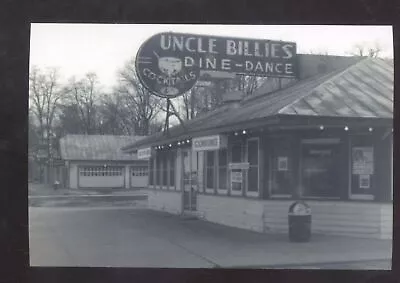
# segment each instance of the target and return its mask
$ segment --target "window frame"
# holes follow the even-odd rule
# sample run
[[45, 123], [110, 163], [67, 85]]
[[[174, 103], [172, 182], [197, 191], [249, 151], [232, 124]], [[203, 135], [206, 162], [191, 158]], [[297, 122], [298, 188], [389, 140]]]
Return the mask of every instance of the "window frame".
[[[228, 163], [229, 165], [228, 149], [226, 148], [222, 148], [218, 150], [217, 151], [217, 194], [222, 195], [227, 195], [229, 190], [229, 168]], [[221, 189], [220, 186], [220, 170], [224, 168], [222, 167], [225, 167], [226, 176], [225, 181], [226, 185], [225, 183], [226, 188], [225, 189]], [[223, 150], [225, 150], [226, 154], [226, 162], [225, 166], [220, 166], [220, 152]]]
[[[274, 193], [273, 190], [274, 173], [278, 171], [277, 169], [274, 169], [276, 165], [277, 160], [274, 160], [279, 156], [275, 154], [277, 141], [284, 139], [285, 144], [286, 142], [290, 143], [291, 136], [285, 135], [280, 136], [275, 136], [271, 137], [270, 142], [271, 146], [269, 151], [268, 166], [269, 170], [268, 190], [270, 199], [277, 198], [292, 198], [294, 192], [288, 193]], [[289, 169], [288, 170], [294, 179], [293, 164], [294, 160], [293, 159], [293, 152], [289, 152], [285, 155], [289, 158], [288, 165]], [[301, 156], [302, 145], [299, 149]], [[301, 170], [301, 164], [298, 169]], [[300, 159], [298, 163], [301, 163]]]
[[317, 199], [336, 200], [340, 200], [342, 196], [325, 196], [309, 195], [305, 195], [303, 184], [303, 165], [304, 167], [303, 150], [304, 146], [316, 145], [327, 146], [331, 145], [331, 146], [335, 145], [340, 147], [340, 144], [343, 143], [343, 142], [342, 138], [328, 138], [323, 137], [319, 138], [307, 138], [301, 139], [300, 143], [299, 164], [299, 184], [301, 185], [300, 196], [303, 199], [308, 199], [312, 200], [314, 199], [319, 200]]
[[[245, 157], [245, 161], [246, 159], [249, 164], [249, 170], [242, 170], [245, 171], [246, 177], [245, 184], [246, 182], [245, 189], [245, 194], [246, 196], [255, 197], [259, 197], [260, 193], [260, 157], [261, 159], [260, 152], [260, 138], [258, 137], [251, 137], [246, 140]], [[249, 161], [249, 140], [250, 142], [255, 141], [257, 141], [257, 179], [258, 177], [257, 184], [257, 191], [249, 191], [249, 171], [252, 166]]]
[[[167, 164], [168, 168], [168, 173], [167, 171], [168, 179], [167, 185], [170, 190], [176, 190], [176, 159], [177, 153], [176, 155], [176, 150], [170, 150], [168, 156]], [[171, 184], [171, 177], [173, 175], [174, 182], [175, 183]]]
[[[215, 194], [216, 190], [216, 160], [217, 162], [216, 153], [218, 151], [214, 150], [209, 150], [211, 151], [203, 151], [205, 152], [204, 157], [204, 192], [207, 194]], [[213, 154], [213, 165], [211, 169], [212, 169], [213, 175], [213, 188], [209, 188], [208, 185], [208, 169], [210, 168], [208, 165], [208, 160], [209, 158], [208, 153], [209, 153], [212, 152]]]
[[169, 151], [164, 151], [166, 152], [163, 152], [161, 160], [161, 188], [165, 190], [169, 189], [169, 183], [168, 166], [169, 168], [168, 163]]
[[[245, 158], [245, 154], [244, 145], [245, 147], [243, 140], [239, 140], [234, 142], [233, 142], [230, 147], [230, 163], [233, 163], [233, 149], [237, 144], [238, 146], [239, 143], [241, 152], [240, 157], [241, 160], [238, 162], [240, 163], [244, 162]], [[228, 179], [229, 177], [229, 187], [230, 195], [235, 196], [243, 196], [244, 188], [246, 181], [242, 182], [240, 191], [236, 190], [233, 190], [232, 186], [231, 177], [232, 170], [229, 170]], [[245, 173], [246, 170], [241, 170], [242, 172], [242, 178], [246, 178]], [[228, 163], [228, 168], [229, 166], [229, 161]], [[237, 162], [239, 161], [235, 161], [235, 163]]]
[[[374, 172], [373, 177], [375, 180], [375, 168], [376, 156], [375, 145], [373, 141], [369, 142], [372, 144], [363, 146], [354, 145], [356, 142], [352, 139], [358, 137], [366, 135], [352, 135], [348, 140], [348, 162], [349, 166], [348, 177], [349, 182], [348, 183], [348, 196], [349, 200], [369, 200], [371, 201], [375, 199], [374, 193], [372, 192], [369, 194], [361, 194], [353, 193], [352, 191], [353, 167], [353, 146], [356, 147], [372, 147], [373, 152]], [[370, 178], [370, 185], [374, 186], [374, 183], [372, 183]], [[374, 188], [374, 187], [370, 188], [373, 192]]]

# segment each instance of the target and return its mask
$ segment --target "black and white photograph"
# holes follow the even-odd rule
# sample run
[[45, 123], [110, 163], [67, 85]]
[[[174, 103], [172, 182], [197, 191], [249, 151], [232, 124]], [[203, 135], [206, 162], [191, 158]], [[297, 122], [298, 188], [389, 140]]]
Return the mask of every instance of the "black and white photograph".
[[29, 259], [31, 267], [87, 267], [273, 269], [387, 270], [392, 268], [393, 210], [393, 136], [394, 68], [392, 26], [320, 25], [111, 24], [67, 23], [32, 23], [30, 27], [28, 169]]

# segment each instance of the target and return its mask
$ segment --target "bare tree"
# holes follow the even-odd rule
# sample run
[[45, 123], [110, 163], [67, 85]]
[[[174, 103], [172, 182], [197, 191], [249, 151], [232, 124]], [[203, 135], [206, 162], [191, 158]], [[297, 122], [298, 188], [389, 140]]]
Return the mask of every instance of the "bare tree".
[[99, 129], [101, 134], [124, 135], [135, 135], [135, 125], [134, 121], [135, 117], [134, 113], [131, 113], [130, 108], [124, 102], [124, 97], [120, 93], [116, 92], [111, 94], [105, 95], [102, 100], [102, 104], [99, 109], [100, 119], [101, 124]]
[[237, 84], [236, 85], [234, 84], [234, 90], [238, 90], [243, 91], [246, 96], [252, 95], [254, 92], [262, 83], [267, 78], [255, 76], [237, 75], [235, 80], [233, 82]]
[[380, 44], [377, 42], [373, 43], [358, 43], [353, 46], [353, 50], [349, 52], [351, 55], [356, 56], [365, 56], [373, 58], [375, 58], [379, 57], [381, 52], [382, 52], [382, 48]]
[[63, 94], [60, 90], [58, 70], [54, 68], [43, 71], [36, 67], [34, 67], [30, 74], [30, 90], [29, 94], [30, 100], [30, 111], [39, 124], [39, 132], [42, 143], [49, 137], [58, 105], [59, 100], [61, 99]]
[[55, 68], [50, 68], [46, 70], [42, 70], [37, 67], [33, 67], [29, 76], [29, 104], [30, 102], [29, 110], [31, 114], [31, 123], [38, 123], [38, 134], [40, 147], [46, 151], [47, 164], [50, 164], [54, 154], [53, 145], [53, 129], [56, 113], [59, 107], [59, 103], [62, 98], [64, 93], [62, 92], [60, 87], [58, 70]]
[[97, 103], [100, 96], [99, 85], [96, 73], [88, 73], [84, 78], [76, 82], [75, 76], [70, 79], [68, 84], [65, 89], [65, 92], [69, 94], [70, 106], [75, 107], [77, 111], [78, 117], [82, 125], [85, 134], [93, 134], [97, 133], [98, 128], [97, 111]]
[[136, 74], [134, 58], [125, 64], [125, 66], [119, 71], [119, 81], [115, 91], [123, 96], [124, 103], [126, 103], [130, 116], [135, 127], [135, 134], [140, 135], [148, 135], [150, 132], [150, 124], [160, 112], [161, 106], [165, 103], [163, 99], [154, 96], [140, 83]]

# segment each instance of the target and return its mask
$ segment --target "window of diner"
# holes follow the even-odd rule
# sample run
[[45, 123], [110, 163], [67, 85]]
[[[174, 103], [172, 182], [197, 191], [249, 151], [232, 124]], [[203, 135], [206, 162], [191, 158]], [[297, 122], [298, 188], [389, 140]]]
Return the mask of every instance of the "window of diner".
[[163, 154], [162, 163], [162, 185], [164, 186], [168, 186], [168, 167], [169, 151], [168, 151]]
[[247, 195], [252, 196], [258, 196], [259, 188], [259, 139], [257, 138], [252, 138], [247, 140], [247, 159], [249, 163], [249, 167], [247, 179]]
[[176, 152], [175, 150], [169, 152], [169, 168], [170, 168], [169, 172], [170, 176], [169, 181], [169, 186], [171, 187], [175, 187], [175, 176]]
[[191, 160], [191, 179], [192, 187], [197, 190], [198, 190], [198, 184], [199, 186], [198, 177], [198, 156], [197, 152], [193, 151], [192, 150], [190, 154]]
[[[243, 186], [243, 178], [244, 170], [238, 169], [234, 169], [230, 171], [231, 181], [231, 194], [236, 195], [238, 195], [242, 194]], [[244, 150], [243, 149], [243, 142], [236, 142], [232, 145], [231, 150], [231, 162], [234, 163], [242, 163], [244, 158], [243, 157]]]
[[218, 192], [222, 193], [226, 193], [227, 191], [227, 181], [228, 174], [227, 163], [228, 163], [227, 156], [227, 150], [225, 149], [220, 149], [218, 152]]
[[205, 162], [204, 164], [205, 157], [205, 153], [204, 151], [200, 151], [196, 153], [197, 157], [198, 167], [198, 189], [200, 192], [204, 192], [205, 176]]
[[215, 152], [213, 151], [207, 151], [205, 152], [206, 162], [205, 161], [206, 169], [206, 175], [205, 173], [206, 181], [206, 190], [212, 190], [214, 189], [215, 179]]
[[155, 170], [156, 178], [156, 186], [160, 186], [161, 184], [161, 152], [158, 152], [155, 160], [156, 164], [156, 172]]
[[358, 136], [351, 136], [350, 146], [351, 150], [350, 155], [351, 184], [350, 193], [350, 198], [357, 199], [373, 199], [373, 187], [375, 179], [375, 155], [374, 150], [373, 141], [370, 136], [365, 136], [362, 135]]
[[277, 138], [272, 139], [272, 144], [270, 162], [271, 173], [270, 180], [270, 188], [271, 196], [291, 196], [294, 188], [294, 181], [292, 153], [291, 150], [290, 139], [285, 137]]
[[149, 185], [154, 185], [154, 178], [153, 180], [154, 174], [154, 159], [152, 156], [149, 160]]

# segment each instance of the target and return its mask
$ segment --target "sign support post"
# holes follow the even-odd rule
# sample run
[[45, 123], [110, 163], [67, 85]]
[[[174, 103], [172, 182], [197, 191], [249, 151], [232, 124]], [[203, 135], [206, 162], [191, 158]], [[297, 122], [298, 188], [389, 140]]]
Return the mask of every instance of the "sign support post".
[[170, 109], [169, 111], [170, 105], [170, 98], [167, 98], [167, 103], [166, 114], [166, 118], [164, 128], [164, 134], [168, 135], [169, 131], [168, 128], [169, 130], [169, 123]]

